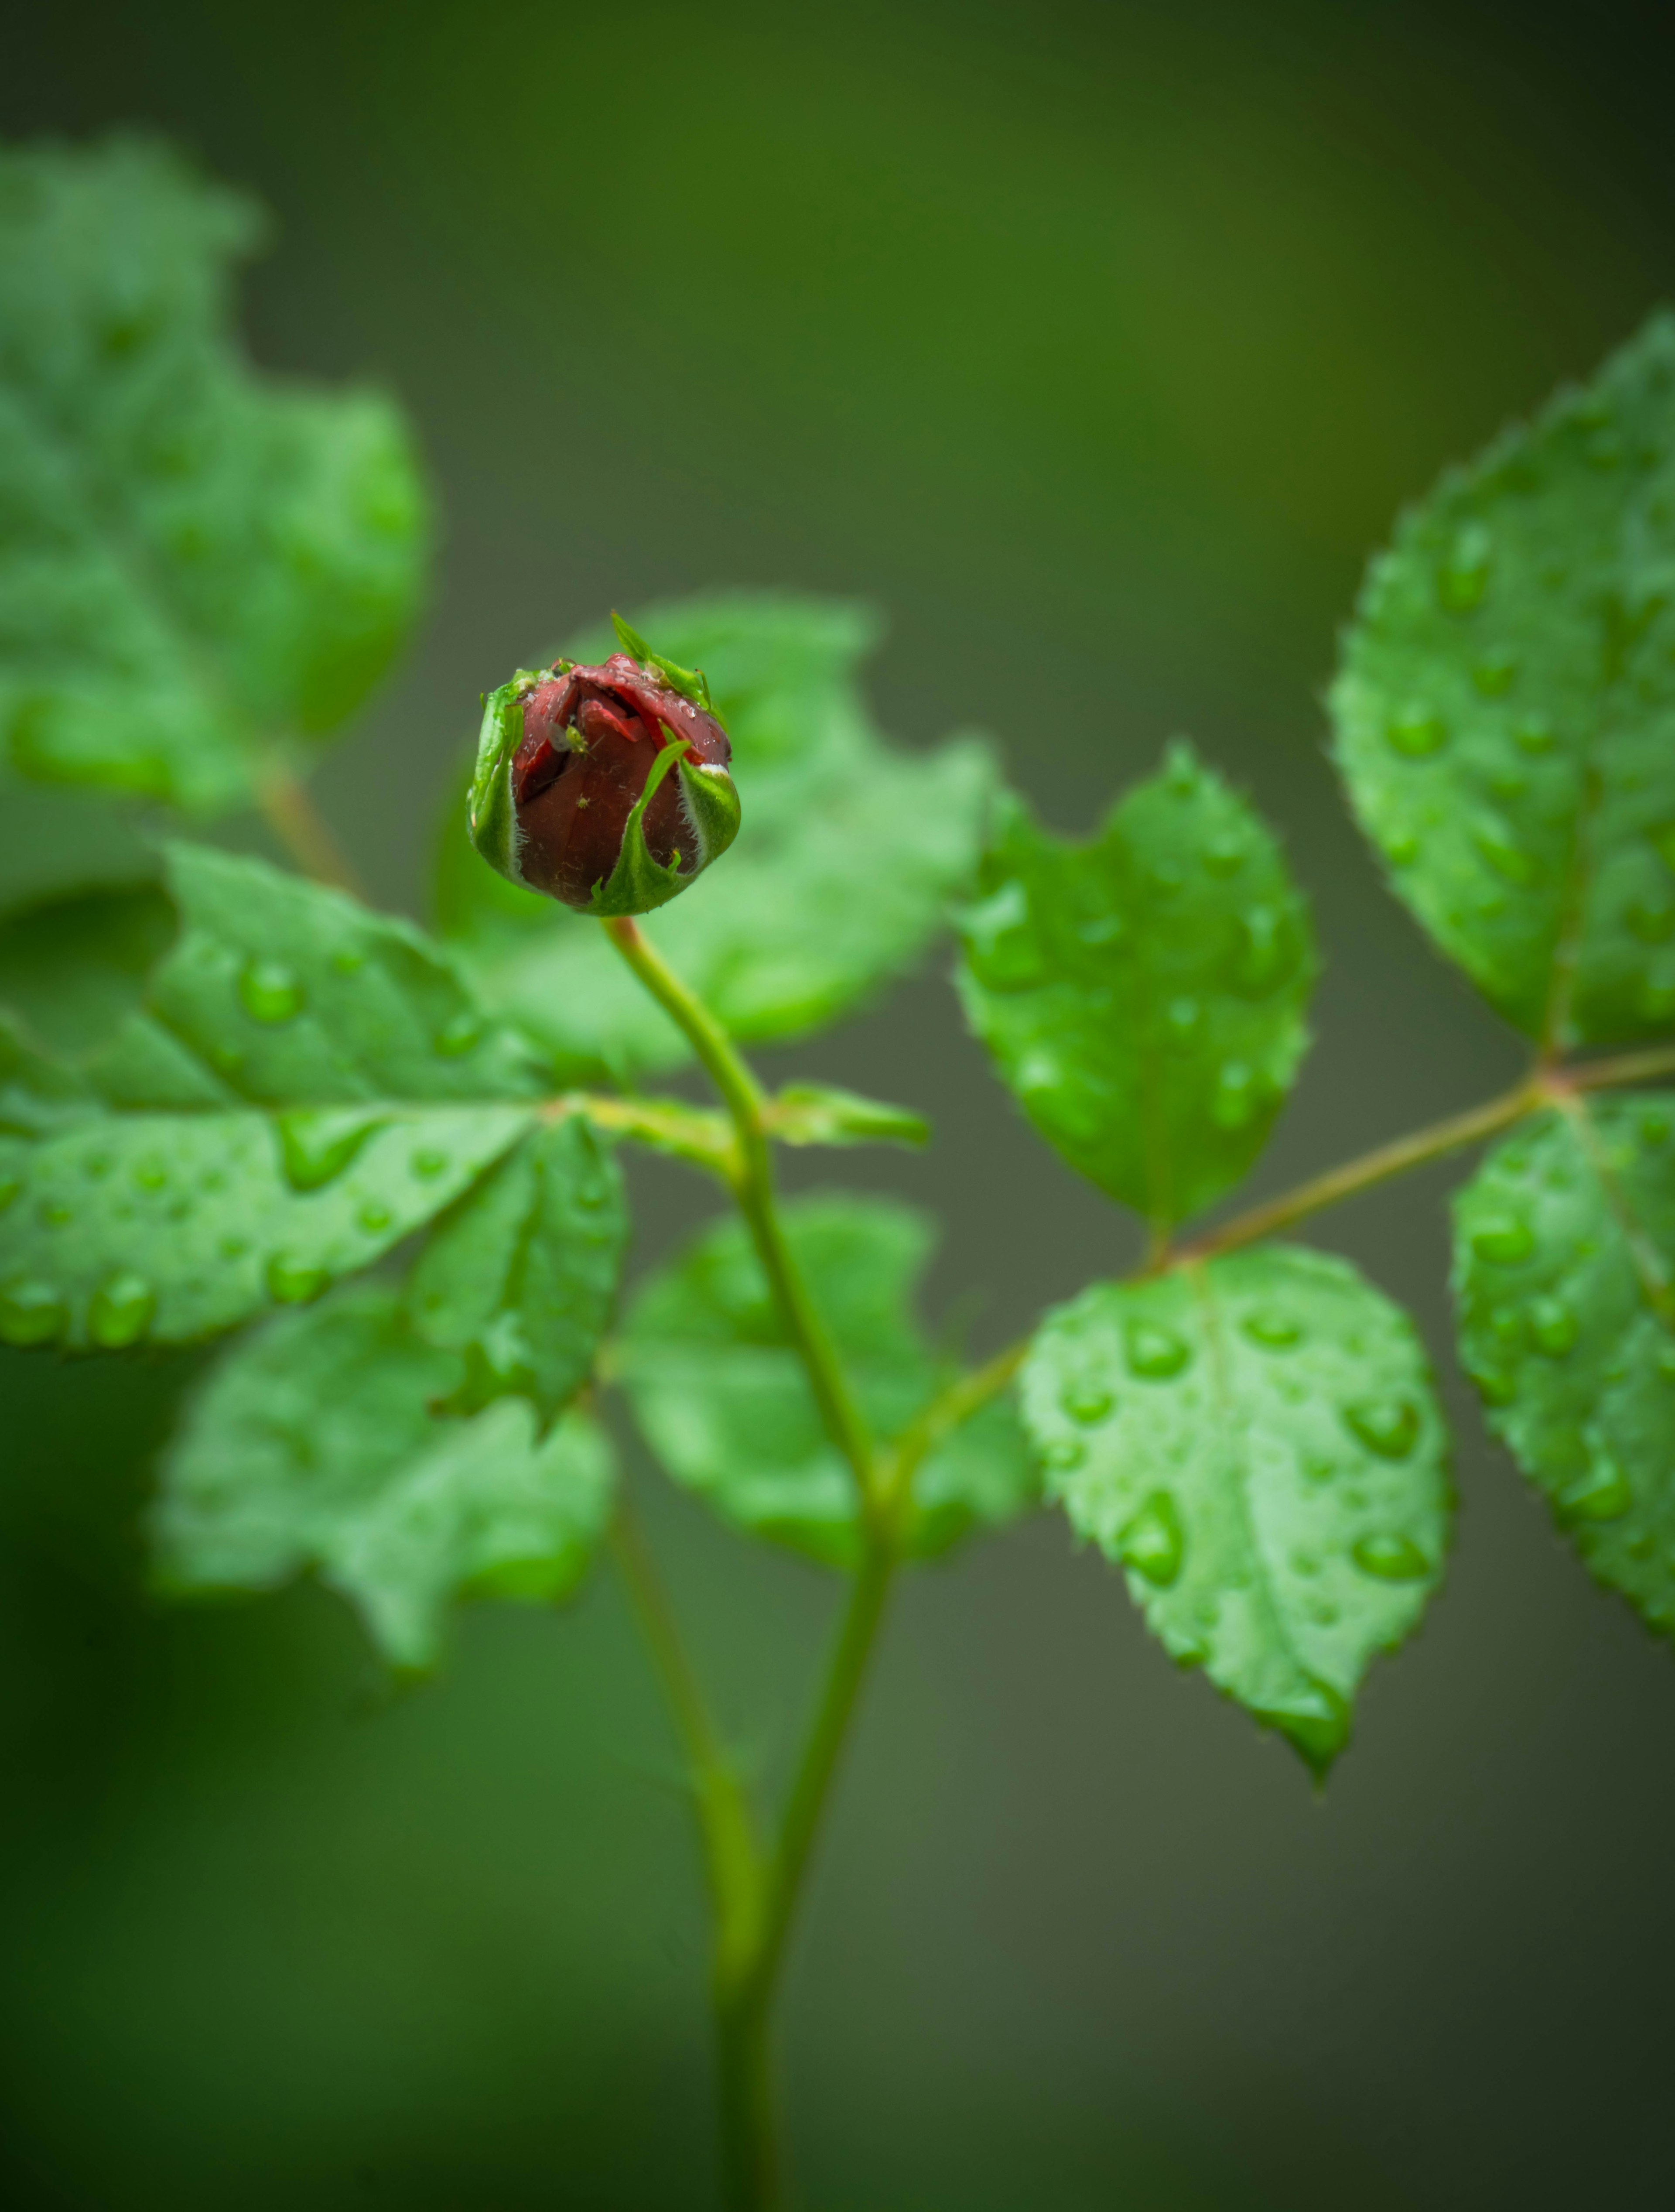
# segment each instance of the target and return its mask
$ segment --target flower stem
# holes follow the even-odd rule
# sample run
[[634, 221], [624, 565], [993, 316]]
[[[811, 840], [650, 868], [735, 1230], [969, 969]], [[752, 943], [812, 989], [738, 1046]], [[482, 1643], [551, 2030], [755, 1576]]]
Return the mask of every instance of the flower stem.
[[872, 1443], [825, 1324], [814, 1304], [780, 1220], [764, 1109], [767, 1103], [755, 1077], [713, 1016], [665, 963], [631, 918], [604, 921], [602, 927], [639, 980], [682, 1030], [713, 1083], [733, 1123], [737, 1150], [733, 1189], [793, 1346], [803, 1363], [826, 1429], [853, 1472], [865, 1516], [876, 1511], [877, 1486]]
[[[751, 1840], [748, 1881], [740, 1902], [716, 1876], [717, 1858], [732, 1849], [699, 1799], [718, 1917], [715, 1982], [723, 2149], [729, 2201], [735, 2212], [768, 2212], [782, 2200], [772, 2071], [772, 2022], [786, 1948], [822, 1816], [867, 1673], [899, 1559], [899, 1526], [913, 1469], [944, 1431], [929, 1425], [881, 1465], [830, 1334], [813, 1301], [783, 1230], [773, 1174], [768, 1104], [754, 1076], [711, 1012], [666, 964], [630, 918], [602, 924], [622, 957], [691, 1043], [731, 1119], [734, 1143], [728, 1177], [828, 1434], [849, 1466], [857, 1486], [861, 1548], [828, 1668], [769, 1855], [764, 1863]], [[713, 1764], [706, 1735], [691, 1717], [702, 1710], [667, 1621], [641, 1600], [649, 1640], [666, 1645], [659, 1664], [697, 1778]]]
[[260, 809], [282, 847], [303, 872], [314, 880], [340, 889], [364, 900], [366, 886], [317, 806], [303, 780], [289, 769], [272, 763], [263, 769], [257, 789]]

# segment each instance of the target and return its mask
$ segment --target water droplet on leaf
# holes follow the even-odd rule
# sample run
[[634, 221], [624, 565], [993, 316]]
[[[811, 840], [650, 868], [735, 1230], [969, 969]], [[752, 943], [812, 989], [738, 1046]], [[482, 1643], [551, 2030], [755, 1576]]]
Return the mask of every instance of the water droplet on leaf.
[[475, 1049], [484, 1034], [484, 1025], [480, 1017], [467, 1009], [455, 1016], [436, 1034], [434, 1048], [440, 1056], [449, 1058], [463, 1057]]
[[1415, 704], [1402, 708], [1391, 720], [1385, 732], [1389, 746], [1401, 757], [1411, 759], [1427, 758], [1441, 751], [1448, 739], [1447, 727], [1440, 714], [1428, 706]]
[[53, 1285], [35, 1279], [15, 1279], [0, 1289], [0, 1341], [20, 1346], [37, 1346], [54, 1340], [62, 1332], [67, 1318], [64, 1303]]
[[354, 1107], [296, 1109], [280, 1115], [276, 1124], [284, 1175], [292, 1188], [302, 1193], [322, 1188], [347, 1170], [374, 1133], [386, 1125], [387, 1117], [374, 1110]]
[[94, 1293], [88, 1310], [88, 1331], [90, 1341], [104, 1349], [119, 1349], [137, 1344], [147, 1335], [155, 1315], [156, 1301], [152, 1285], [141, 1275], [124, 1270], [108, 1278]]
[[305, 990], [292, 969], [281, 962], [253, 957], [240, 974], [237, 994], [251, 1018], [267, 1025], [280, 1025], [297, 1017], [305, 1004]]
[[1483, 601], [1490, 578], [1493, 546], [1490, 532], [1482, 524], [1467, 524], [1459, 531], [1437, 575], [1437, 594], [1441, 605], [1450, 612], [1466, 613], [1474, 611]]
[[1623, 1471], [1609, 1453], [1596, 1450], [1586, 1471], [1562, 1492], [1558, 1501], [1561, 1512], [1569, 1519], [1603, 1522], [1622, 1518], [1632, 1504], [1632, 1492]]
[[1123, 1529], [1119, 1539], [1120, 1558], [1155, 1587], [1168, 1588], [1178, 1578], [1184, 1556], [1184, 1538], [1174, 1502], [1166, 1492], [1154, 1492]]
[[1296, 1345], [1302, 1338], [1303, 1331], [1297, 1322], [1277, 1309], [1261, 1308], [1246, 1316], [1241, 1324], [1242, 1331], [1250, 1340], [1264, 1349], [1283, 1349]]
[[1542, 1297], [1532, 1302], [1529, 1310], [1528, 1325], [1531, 1340], [1538, 1350], [1551, 1358], [1563, 1357], [1575, 1345], [1578, 1332], [1577, 1317], [1572, 1310], [1562, 1300], [1552, 1297]]
[[1490, 1216], [1471, 1232], [1470, 1243], [1476, 1256], [1494, 1264], [1513, 1265], [1528, 1258], [1535, 1249], [1534, 1237], [1527, 1223], [1515, 1215]]
[[1060, 1403], [1065, 1413], [1072, 1419], [1084, 1425], [1095, 1425], [1104, 1421], [1111, 1412], [1114, 1401], [1110, 1392], [1094, 1382], [1073, 1382], [1066, 1385], [1061, 1395]]
[[1541, 863], [1515, 838], [1506, 824], [1484, 820], [1472, 830], [1472, 844], [1486, 864], [1504, 881], [1520, 888], [1531, 888], [1541, 879]]
[[270, 1257], [266, 1271], [266, 1283], [270, 1296], [280, 1304], [305, 1304], [317, 1297], [329, 1286], [331, 1277], [329, 1270], [282, 1252]]
[[1168, 1328], [1132, 1319], [1125, 1328], [1125, 1347], [1127, 1364], [1135, 1376], [1148, 1379], [1168, 1379], [1186, 1369], [1192, 1358], [1191, 1347], [1183, 1339]]
[[1358, 1539], [1352, 1547], [1351, 1556], [1356, 1565], [1369, 1577], [1384, 1581], [1402, 1582], [1421, 1579], [1430, 1572], [1429, 1564], [1423, 1552], [1406, 1536], [1393, 1533], [1374, 1533]]
[[1417, 1439], [1421, 1426], [1418, 1409], [1408, 1400], [1395, 1399], [1358, 1401], [1343, 1409], [1343, 1417], [1348, 1428], [1368, 1449], [1379, 1456], [1394, 1460], [1408, 1456]]
[[426, 1147], [415, 1152], [410, 1161], [411, 1172], [421, 1180], [434, 1180], [446, 1174], [451, 1164], [450, 1156], [444, 1151], [432, 1147]]
[[1503, 696], [1509, 690], [1515, 679], [1518, 664], [1511, 653], [1498, 651], [1484, 656], [1472, 666], [1472, 674], [1473, 684], [1481, 696], [1490, 698]]

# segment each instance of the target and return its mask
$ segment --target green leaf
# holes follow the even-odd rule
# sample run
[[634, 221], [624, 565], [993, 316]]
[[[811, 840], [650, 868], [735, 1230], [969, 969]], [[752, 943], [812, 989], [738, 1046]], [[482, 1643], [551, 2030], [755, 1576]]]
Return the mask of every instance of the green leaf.
[[[853, 1565], [859, 1552], [853, 1477], [829, 1440], [743, 1224], [726, 1219], [704, 1232], [640, 1291], [618, 1349], [618, 1369], [643, 1432], [671, 1474], [737, 1525], [833, 1565]], [[928, 1217], [889, 1200], [846, 1194], [800, 1199], [783, 1209], [787, 1237], [845, 1364], [865, 1417], [880, 1443], [897, 1436], [953, 1371], [928, 1346], [913, 1316], [913, 1295], [936, 1236]], [[976, 1527], [1003, 1524], [1035, 1503], [1035, 1482], [1011, 1407], [996, 1402], [966, 1425], [920, 1466], [909, 1548], [923, 1556], [945, 1549]]]
[[1130, 1590], [1177, 1665], [1197, 1666], [1323, 1772], [1349, 1739], [1351, 1702], [1371, 1656], [1408, 1635], [1440, 1579], [1451, 1522], [1446, 1434], [1422, 1347], [1408, 1318], [1340, 1259], [1282, 1245], [1228, 1256], [1144, 1281], [1095, 1285], [1046, 1319], [1022, 1376], [1025, 1419], [1043, 1457], [1049, 1493], [1061, 1500], [1077, 1532], [1126, 1568]]
[[1660, 313], [1581, 391], [1563, 393], [1532, 425], [1507, 432], [1471, 468], [1453, 471], [1399, 524], [1393, 546], [1371, 566], [1332, 696], [1339, 760], [1360, 822], [1391, 866], [1393, 885], [1441, 949], [1519, 1028], [1560, 1044], [1629, 1039], [1667, 1027], [1675, 1013], [1675, 317]]
[[[735, 1036], [746, 1040], [801, 1036], [834, 1023], [916, 962], [943, 925], [947, 899], [964, 886], [974, 861], [994, 772], [985, 744], [958, 739], [924, 755], [892, 749], [875, 733], [855, 686], [854, 665], [877, 639], [871, 618], [847, 605], [769, 595], [743, 595], [668, 605], [647, 614], [643, 626], [688, 664], [704, 668], [731, 739], [743, 823], [723, 866], [641, 927]], [[667, 1017], [641, 991], [592, 921], [506, 881], [476, 859], [458, 812], [446, 826], [439, 889], [440, 926], [464, 954], [486, 1002], [517, 1020], [550, 1052], [565, 1080], [618, 1079], [680, 1063], [689, 1048]], [[578, 658], [602, 656], [610, 641], [595, 637], [574, 648]]]
[[1557, 1519], [1599, 1581], [1624, 1594], [1657, 1632], [1675, 1633], [1675, 1095], [1604, 1100], [1581, 1097], [1528, 1121], [1496, 1148], [1455, 1201], [1455, 1279], [1463, 1361], [1485, 1401], [1490, 1424], [1550, 1500]]
[[257, 243], [262, 224], [249, 201], [201, 180], [175, 155], [155, 143], [122, 138], [90, 150], [47, 146], [0, 155], [0, 749], [32, 777], [106, 787], [209, 811], [249, 800], [264, 747], [332, 730], [360, 705], [408, 628], [420, 592], [428, 534], [424, 497], [404, 422], [391, 400], [371, 392], [331, 392], [252, 373], [231, 330], [229, 269]]
[[97, 793], [36, 784], [20, 775], [0, 757], [0, 916], [85, 892], [137, 889], [155, 884], [162, 871], [160, 851], [134, 823], [130, 809]]
[[409, 1310], [414, 1328], [426, 1341], [462, 1354], [466, 1370], [461, 1394], [450, 1410], [470, 1411], [506, 1395], [519, 1395], [533, 1401], [544, 1428], [588, 1378], [603, 1333], [610, 1319], [629, 1230], [622, 1180], [615, 1158], [585, 1119], [569, 1116], [532, 1133], [440, 1224], [410, 1279]]
[[141, 1340], [183, 1341], [232, 1326], [271, 1303], [299, 1303], [371, 1261], [459, 1197], [531, 1125], [541, 1083], [527, 1047], [484, 1018], [446, 957], [414, 927], [252, 860], [179, 845], [167, 856], [179, 935], [148, 986], [145, 1005], [94, 1066], [69, 1126], [0, 1139], [0, 1340], [112, 1349]]
[[175, 910], [167, 895], [154, 884], [58, 897], [0, 915], [0, 1004], [21, 1018], [33, 1034], [59, 1054], [79, 1055], [107, 1043], [127, 1016], [141, 1006], [148, 974], [168, 947], [176, 929]]
[[397, 1291], [357, 1285], [311, 1311], [277, 1318], [230, 1350], [208, 1379], [166, 1458], [153, 1528], [161, 1577], [177, 1594], [274, 1589], [312, 1569], [355, 1607], [380, 1650], [399, 1669], [426, 1670], [437, 1662], [448, 1606], [460, 1597], [551, 1601], [567, 1594], [582, 1575], [608, 1523], [614, 1480], [611, 1450], [595, 1421], [580, 1411], [569, 1412], [542, 1442], [529, 1405], [506, 1399], [465, 1420], [439, 1419], [430, 1407], [458, 1395], [463, 1364], [456, 1356], [422, 1342], [405, 1327]]
[[918, 1150], [931, 1142], [932, 1130], [928, 1121], [912, 1110], [875, 1101], [845, 1090], [812, 1083], [785, 1085], [768, 1103], [768, 1122], [774, 1138], [786, 1144], [847, 1146], [888, 1142]]
[[1127, 793], [1090, 842], [1068, 844], [1041, 829], [1016, 799], [999, 811], [992, 843], [981, 865], [979, 899], [958, 917], [964, 955], [957, 981], [968, 1018], [1035, 1126], [1081, 1173], [1160, 1226], [1170, 1226], [1207, 1206], [1243, 1177], [1260, 1152], [1308, 1041], [1304, 1015], [1317, 968], [1308, 911], [1273, 839], [1249, 807], [1177, 740], [1161, 774]]

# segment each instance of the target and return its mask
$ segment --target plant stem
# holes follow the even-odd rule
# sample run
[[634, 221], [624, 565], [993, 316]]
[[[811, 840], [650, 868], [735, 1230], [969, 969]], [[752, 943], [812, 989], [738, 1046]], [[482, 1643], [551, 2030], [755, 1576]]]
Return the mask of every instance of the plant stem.
[[610, 1534], [611, 1550], [670, 1707], [690, 1784], [704, 1848], [718, 1933], [718, 1975], [724, 1971], [731, 1952], [748, 1949], [757, 1914], [762, 1871], [759, 1850], [747, 1800], [721, 1742], [683, 1641], [670, 1599], [638, 1518], [625, 1493], [620, 1497]]
[[[731, 1929], [718, 1885], [716, 1990], [723, 2144], [729, 2199], [737, 2212], [767, 2212], [781, 2200], [782, 2175], [776, 2140], [771, 2062], [771, 2026], [786, 1948], [815, 1842], [874, 1648], [899, 1558], [899, 1522], [913, 1468], [943, 1431], [926, 1425], [922, 1441], [898, 1444], [885, 1476], [828, 1331], [812, 1301], [779, 1216], [769, 1141], [768, 1103], [752, 1073], [711, 1012], [667, 965], [630, 918], [603, 924], [621, 956], [690, 1042], [732, 1120], [735, 1153], [725, 1169], [792, 1345], [800, 1358], [828, 1433], [850, 1467], [859, 1494], [861, 1550], [825, 1680], [766, 1865], [751, 1851], [750, 1910], [733, 1912]], [[678, 1722], [701, 1710], [675, 1642], [659, 1660]], [[649, 1638], [668, 1638], [655, 1607], [645, 1614]], [[706, 1840], [713, 1867], [717, 1847], [707, 1826]], [[689, 1739], [703, 1751], [701, 1733]]]
[[281, 843], [303, 872], [314, 880], [338, 888], [364, 900], [367, 895], [364, 884], [313, 800], [305, 782], [289, 769], [274, 763], [263, 769], [257, 788], [259, 808]]
[[875, 1514], [877, 1489], [872, 1443], [826, 1326], [812, 1301], [779, 1216], [762, 1090], [720, 1024], [660, 957], [631, 918], [604, 921], [605, 933], [644, 986], [684, 1034], [722, 1098], [734, 1125], [738, 1152], [734, 1191], [794, 1347], [801, 1358], [827, 1431], [852, 1470], [865, 1516]]

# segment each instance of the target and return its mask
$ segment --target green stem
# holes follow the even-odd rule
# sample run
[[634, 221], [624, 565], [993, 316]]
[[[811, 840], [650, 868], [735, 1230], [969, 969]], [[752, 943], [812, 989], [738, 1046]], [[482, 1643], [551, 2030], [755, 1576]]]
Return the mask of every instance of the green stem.
[[683, 1753], [703, 1844], [718, 1934], [717, 1978], [736, 1971], [731, 1960], [751, 1949], [761, 1893], [762, 1862], [747, 1800], [719, 1738], [682, 1639], [671, 1601], [627, 1493], [621, 1495], [610, 1534], [611, 1551], [665, 1693]]
[[259, 777], [257, 796], [262, 812], [282, 847], [302, 872], [314, 880], [343, 890], [364, 901], [367, 889], [323, 815], [319, 811], [305, 782], [292, 770], [276, 763], [265, 766]]
[[735, 1194], [793, 1346], [800, 1356], [825, 1427], [853, 1474], [864, 1511], [870, 1517], [877, 1504], [872, 1443], [824, 1322], [817, 1312], [784, 1232], [778, 1210], [770, 1147], [764, 1120], [765, 1098], [751, 1072], [713, 1016], [664, 961], [631, 918], [606, 920], [601, 926], [636, 976], [684, 1034], [719, 1094], [733, 1123], [737, 1150], [733, 1176]]

